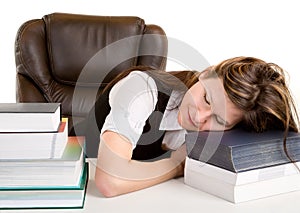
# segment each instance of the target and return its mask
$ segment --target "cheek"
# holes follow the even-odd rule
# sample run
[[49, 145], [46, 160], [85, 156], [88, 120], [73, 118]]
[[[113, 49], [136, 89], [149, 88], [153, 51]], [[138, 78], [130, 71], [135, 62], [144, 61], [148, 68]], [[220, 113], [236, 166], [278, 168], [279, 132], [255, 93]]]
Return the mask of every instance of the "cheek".
[[201, 84], [201, 83], [197, 82], [194, 86], [190, 88], [189, 93], [189, 97], [191, 105], [195, 105], [196, 106], [201, 105], [203, 100], [204, 94], [204, 90]]
[[184, 110], [189, 105], [190, 101], [190, 94], [187, 92], [184, 96], [181, 102], [179, 107], [180, 111]]
[[187, 106], [189, 105], [194, 106], [198, 105], [200, 100], [199, 101], [201, 94], [200, 96], [199, 90], [196, 90], [196, 88], [191, 88], [185, 95], [182, 101], [182, 105]]
[[181, 127], [182, 126], [183, 128], [182, 117], [180, 109], [177, 116], [177, 120]]

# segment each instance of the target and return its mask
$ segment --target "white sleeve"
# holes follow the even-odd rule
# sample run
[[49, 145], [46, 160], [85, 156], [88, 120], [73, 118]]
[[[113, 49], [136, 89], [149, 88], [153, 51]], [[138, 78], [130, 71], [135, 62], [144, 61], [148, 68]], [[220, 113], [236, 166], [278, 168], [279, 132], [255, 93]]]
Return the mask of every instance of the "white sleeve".
[[154, 111], [157, 101], [157, 96], [158, 94], [156, 85], [154, 80], [148, 75], [140, 71], [132, 71], [128, 76], [121, 80], [116, 84], [112, 88], [109, 95], [109, 102], [111, 110], [106, 119], [101, 131], [101, 135], [104, 131], [109, 130], [118, 133], [126, 137], [132, 144], [134, 149], [141, 135], [146, 121], [150, 115]]

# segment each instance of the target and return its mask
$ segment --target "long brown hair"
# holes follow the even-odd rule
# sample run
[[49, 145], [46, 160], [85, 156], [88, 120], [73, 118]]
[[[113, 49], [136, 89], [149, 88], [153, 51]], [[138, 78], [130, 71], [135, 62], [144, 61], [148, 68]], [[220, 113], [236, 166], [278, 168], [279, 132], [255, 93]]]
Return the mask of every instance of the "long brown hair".
[[216, 73], [218, 77], [222, 79], [224, 88], [228, 96], [233, 103], [244, 111], [244, 118], [242, 122], [244, 126], [248, 129], [260, 132], [271, 129], [279, 129], [284, 131], [284, 136], [283, 140], [284, 150], [288, 158], [293, 162], [294, 162], [289, 155], [287, 149], [286, 142], [288, 131], [292, 131], [299, 132], [299, 118], [295, 104], [286, 82], [285, 71], [280, 67], [273, 63], [268, 63], [260, 59], [252, 57], [236, 57], [224, 61], [215, 66], [210, 67], [210, 71]]
[[245, 112], [243, 121], [246, 126], [254, 131], [261, 132], [270, 129], [275, 129], [290, 130], [298, 132], [299, 119], [294, 101], [287, 85], [284, 70], [274, 63], [267, 63], [263, 60], [251, 57], [235, 57], [224, 61], [213, 67], [213, 70], [223, 81], [224, 88], [228, 96], [233, 103]]

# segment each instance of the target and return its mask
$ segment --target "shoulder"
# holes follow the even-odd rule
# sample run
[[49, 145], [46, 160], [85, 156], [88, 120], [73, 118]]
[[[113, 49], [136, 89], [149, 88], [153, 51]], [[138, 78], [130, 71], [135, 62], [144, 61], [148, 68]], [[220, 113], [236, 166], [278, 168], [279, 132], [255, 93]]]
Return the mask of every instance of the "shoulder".
[[148, 94], [146, 93], [156, 94], [157, 92], [157, 87], [155, 82], [154, 79], [144, 72], [140, 71], [133, 71], [128, 75], [122, 79], [114, 85], [110, 93], [110, 98], [115, 95], [120, 94], [128, 95], [133, 94]]
[[114, 132], [118, 132], [124, 136], [135, 146], [141, 134], [142, 134], [143, 128], [147, 119], [154, 110], [157, 103], [158, 94], [157, 90], [156, 85], [153, 79], [145, 73], [138, 71], [132, 71], [129, 75], [122, 79], [113, 86], [109, 94], [109, 104], [111, 109], [109, 114], [106, 118], [105, 124], [102, 129], [102, 133], [109, 129]]
[[145, 72], [139, 71], [133, 71], [126, 76], [126, 77], [119, 81], [116, 85], [121, 84], [133, 83], [137, 83], [137, 85], [141, 86], [156, 87], [156, 84], [153, 78]]
[[130, 74], [115, 84], [110, 92], [109, 97], [110, 105], [118, 105], [122, 104], [124, 106], [132, 106], [132, 104], [141, 103], [147, 104], [152, 109], [154, 109], [155, 104], [156, 106], [158, 92], [157, 91], [157, 87], [154, 79], [144, 72], [140, 71], [132, 71]]

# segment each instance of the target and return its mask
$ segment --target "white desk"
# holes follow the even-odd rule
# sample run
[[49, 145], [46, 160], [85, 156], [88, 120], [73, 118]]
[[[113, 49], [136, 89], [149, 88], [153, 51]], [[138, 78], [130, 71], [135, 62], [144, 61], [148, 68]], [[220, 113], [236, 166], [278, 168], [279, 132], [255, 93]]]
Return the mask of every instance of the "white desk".
[[280, 195], [257, 200], [238, 204], [233, 204], [229, 202], [192, 188], [184, 184], [183, 178], [175, 179], [166, 182], [146, 189], [113, 198], [105, 198], [97, 191], [94, 180], [95, 164], [95, 159], [89, 159], [90, 165], [90, 179], [88, 185], [84, 209], [72, 209], [68, 210], [64, 209], [58, 210], [22, 210], [18, 211], [6, 210], [0, 210], [1, 213], [26, 212], [53, 212], [67, 212], [106, 213], [136, 213], [161, 213], [181, 213], [186, 212], [190, 213], [194, 212], [201, 213], [199, 212], [223, 213], [228, 212], [233, 213], [237, 212], [246, 213], [260, 212], [267, 213], [274, 213], [278, 212], [283, 213], [287, 213], [300, 212], [300, 191]]

